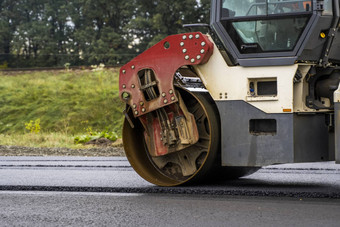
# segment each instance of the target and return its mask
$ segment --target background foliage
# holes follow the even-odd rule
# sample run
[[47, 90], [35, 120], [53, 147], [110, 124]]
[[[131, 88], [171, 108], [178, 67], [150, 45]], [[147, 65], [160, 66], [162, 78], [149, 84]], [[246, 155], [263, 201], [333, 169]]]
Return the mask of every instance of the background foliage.
[[62, 66], [66, 63], [73, 65], [87, 65], [103, 63], [107, 65], [123, 64], [152, 45], [169, 35], [183, 32], [182, 25], [186, 23], [208, 23], [210, 0], [122, 0], [10, 0], [0, 0], [0, 68], [13, 67], [41, 67]]
[[123, 121], [123, 114], [124, 104], [120, 101], [118, 91], [118, 71], [107, 70], [95, 71], [80, 70], [64, 72], [62, 71], [57, 72], [53, 72], [22, 74], [15, 76], [0, 75], [0, 134], [24, 134], [25, 132], [44, 133], [51, 133], [58, 132], [70, 135], [82, 134], [85, 132], [110, 131], [114, 131], [120, 134]]

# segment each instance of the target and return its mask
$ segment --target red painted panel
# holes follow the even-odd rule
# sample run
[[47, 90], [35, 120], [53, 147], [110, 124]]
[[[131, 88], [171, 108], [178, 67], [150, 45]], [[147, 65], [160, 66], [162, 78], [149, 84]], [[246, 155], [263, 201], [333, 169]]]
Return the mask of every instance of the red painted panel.
[[[144, 52], [122, 67], [120, 71], [119, 88], [120, 96], [123, 101], [122, 96], [123, 92], [129, 93], [131, 98], [129, 99], [128, 104], [133, 108], [133, 112], [135, 117], [141, 116], [145, 114], [178, 101], [178, 100], [174, 92], [173, 79], [176, 70], [185, 65], [195, 65], [207, 63], [213, 52], [213, 43], [209, 40], [207, 36], [199, 32], [193, 32], [182, 34], [169, 36], [160, 42]], [[149, 101], [146, 101], [142, 91], [140, 89], [140, 83], [138, 77], [138, 72], [144, 69], [152, 69], [155, 75], [159, 91], [161, 95], [157, 98]], [[169, 43], [169, 47], [165, 45]], [[164, 93], [164, 98], [161, 94]]]

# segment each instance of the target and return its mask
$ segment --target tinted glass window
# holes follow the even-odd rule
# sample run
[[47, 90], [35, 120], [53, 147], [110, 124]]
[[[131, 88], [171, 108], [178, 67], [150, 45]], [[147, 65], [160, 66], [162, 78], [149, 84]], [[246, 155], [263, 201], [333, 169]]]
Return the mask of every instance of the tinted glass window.
[[324, 8], [323, 15], [332, 15], [333, 13], [332, 4], [332, 0], [325, 0], [324, 3]]
[[229, 34], [238, 48], [241, 53], [258, 53], [263, 52], [282, 51], [293, 50], [297, 42], [307, 23], [308, 19], [309, 18], [303, 17], [299, 18], [288, 18], [268, 20], [244, 21], [239, 21], [231, 22], [227, 23], [227, 30]]
[[281, 14], [290, 13], [307, 12], [312, 11], [312, 4], [310, 0], [292, 0], [294, 1], [288, 0], [222, 0], [223, 5], [222, 6], [222, 11], [221, 13], [222, 17], [230, 17], [228, 18], [236, 17], [251, 16], [266, 15]]
[[312, 1], [300, 0], [222, 0], [221, 22], [241, 54], [253, 53], [272, 52], [289, 51], [293, 51], [297, 43], [307, 24], [312, 12]]

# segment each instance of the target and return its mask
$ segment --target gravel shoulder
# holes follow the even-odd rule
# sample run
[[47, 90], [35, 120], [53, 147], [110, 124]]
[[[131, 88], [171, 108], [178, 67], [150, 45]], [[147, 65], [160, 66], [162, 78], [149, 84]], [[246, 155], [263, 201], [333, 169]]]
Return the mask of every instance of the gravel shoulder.
[[124, 150], [122, 146], [118, 146], [114, 147], [110, 146], [106, 147], [93, 147], [86, 149], [80, 149], [58, 148], [35, 148], [31, 147], [13, 146], [8, 146], [0, 145], [0, 156], [79, 156], [96, 157], [100, 156], [104, 157], [121, 156], [125, 156]]

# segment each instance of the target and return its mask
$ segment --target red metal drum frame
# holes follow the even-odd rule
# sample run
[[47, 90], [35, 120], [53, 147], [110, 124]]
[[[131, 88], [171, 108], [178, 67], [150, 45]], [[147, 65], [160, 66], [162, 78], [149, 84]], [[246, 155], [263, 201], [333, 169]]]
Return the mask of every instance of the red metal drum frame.
[[[122, 67], [120, 68], [119, 87], [119, 94], [121, 99], [133, 108], [133, 113], [135, 117], [138, 117], [168, 105], [171, 105], [179, 100], [174, 91], [173, 79], [176, 72], [180, 67], [188, 65], [197, 65], [206, 63], [213, 53], [214, 45], [207, 36], [199, 32], [193, 32], [182, 34], [169, 36], [141, 54]], [[144, 96], [138, 76], [138, 72], [145, 69], [151, 69], [154, 73], [158, 88], [160, 94], [158, 98], [147, 101]], [[122, 98], [124, 92], [129, 93], [129, 99], [125, 100]]]

